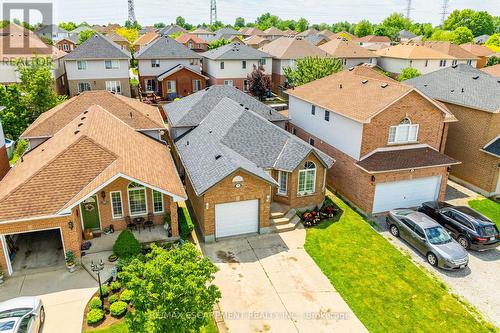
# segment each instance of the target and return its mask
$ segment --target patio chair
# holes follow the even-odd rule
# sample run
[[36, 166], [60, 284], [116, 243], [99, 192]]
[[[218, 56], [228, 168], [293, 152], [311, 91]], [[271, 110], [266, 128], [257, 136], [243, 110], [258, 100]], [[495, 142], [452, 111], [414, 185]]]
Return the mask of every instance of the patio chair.
[[148, 213], [146, 222], [144, 224], [144, 228], [146, 228], [146, 226], [151, 233], [151, 228], [152, 228], [154, 224], [153, 222], [154, 214], [152, 213]]
[[130, 217], [131, 216], [126, 216], [125, 219], [127, 226], [127, 227], [130, 231], [137, 230], [137, 226], [132, 220]]

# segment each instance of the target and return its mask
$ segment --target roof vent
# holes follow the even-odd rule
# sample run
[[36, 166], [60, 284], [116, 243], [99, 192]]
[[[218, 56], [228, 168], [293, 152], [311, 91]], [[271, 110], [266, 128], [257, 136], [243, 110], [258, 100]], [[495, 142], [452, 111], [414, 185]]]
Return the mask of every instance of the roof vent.
[[78, 130], [74, 132], [75, 135], [81, 132]]
[[355, 68], [353, 67], [351, 67], [347, 70], [351, 71]]
[[457, 68], [459, 66], [456, 64], [451, 66], [453, 67], [451, 68]]
[[364, 84], [368, 83], [368, 80], [366, 79], [362, 81], [362, 84]]
[[82, 121], [86, 119], [86, 117], [82, 117], [81, 119]]
[[208, 91], [209, 89], [209, 87], [205, 88], [205, 91]]
[[219, 154], [220, 155], [216, 155], [215, 158], [217, 160], [221, 158], [223, 156]]
[[462, 94], [464, 92], [464, 88], [462, 88], [461, 90]]
[[129, 115], [130, 115], [130, 118], [133, 118], [133, 115], [131, 111]]
[[343, 88], [342, 84], [340, 84], [339, 87], [341, 90]]
[[189, 146], [189, 141], [187, 141], [186, 144], [186, 146]]
[[479, 77], [479, 75], [477, 75], [472, 77], [474, 78], [472, 79], [477, 80]]
[[244, 104], [240, 103], [240, 106], [243, 107], [244, 107]]
[[269, 115], [272, 115], [272, 110], [269, 110]]
[[383, 88], [389, 87], [388, 86], [389, 84], [388, 83], [384, 83], [380, 86]]
[[212, 131], [212, 130], [210, 130], [209, 132], [211, 135]]
[[83, 114], [87, 114], [88, 112], [88, 110], [87, 110], [83, 112]]
[[84, 123], [80, 123], [79, 122], [78, 127], [81, 127], [83, 124]]
[[455, 90], [453, 89], [451, 90], [452, 94]]
[[249, 108], [247, 107], [243, 108], [246, 110], [249, 110]]

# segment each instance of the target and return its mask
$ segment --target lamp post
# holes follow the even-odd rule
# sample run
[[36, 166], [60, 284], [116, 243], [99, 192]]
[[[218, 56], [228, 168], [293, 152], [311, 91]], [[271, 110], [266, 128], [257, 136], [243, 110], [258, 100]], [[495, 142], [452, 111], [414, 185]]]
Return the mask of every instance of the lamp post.
[[100, 272], [103, 270], [104, 266], [104, 265], [102, 258], [98, 264], [94, 264], [92, 260], [91, 263], [91, 270], [95, 273], [97, 274], [99, 287], [99, 291], [101, 303], [102, 310], [104, 311], [104, 298], [102, 292], [100, 276]]

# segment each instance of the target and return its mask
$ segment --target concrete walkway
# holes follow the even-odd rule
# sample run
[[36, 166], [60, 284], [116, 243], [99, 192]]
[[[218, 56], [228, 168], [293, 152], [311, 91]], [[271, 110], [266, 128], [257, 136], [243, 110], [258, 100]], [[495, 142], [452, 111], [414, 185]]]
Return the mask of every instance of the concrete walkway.
[[81, 333], [84, 309], [91, 296], [97, 291], [97, 283], [83, 268], [71, 274], [65, 269], [58, 269], [48, 272], [44, 272], [7, 278], [4, 284], [0, 286], [0, 301], [4, 301], [19, 296], [39, 296], [43, 301], [46, 314], [46, 321], [43, 329], [43, 333], [55, 333], [59, 332], [72, 333]]
[[305, 229], [298, 229], [287, 233], [263, 235], [242, 238], [230, 239], [211, 244], [202, 244], [203, 252], [221, 269], [216, 274], [216, 282], [222, 293], [220, 304], [222, 315], [230, 332], [368, 332], [304, 249]]

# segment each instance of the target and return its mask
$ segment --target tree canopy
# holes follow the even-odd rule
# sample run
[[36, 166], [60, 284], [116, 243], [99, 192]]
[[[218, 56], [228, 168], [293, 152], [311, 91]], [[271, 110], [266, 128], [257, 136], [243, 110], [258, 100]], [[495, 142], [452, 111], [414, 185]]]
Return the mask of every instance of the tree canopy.
[[253, 67], [253, 71], [249, 74], [247, 76], [249, 83], [249, 91], [253, 96], [257, 97], [261, 100], [271, 89], [271, 78], [269, 74], [265, 73], [265, 69], [263, 65], [256, 66], [254, 63]]
[[77, 28], [78, 27], [76, 23], [72, 22], [60, 22], [58, 26], [63, 29], [68, 30], [66, 31], [71, 31]]
[[340, 71], [342, 70], [342, 62], [338, 59], [314, 57], [308, 57], [297, 60], [296, 63], [295, 69], [288, 67], [284, 68], [285, 76], [289, 85], [294, 86], [299, 86], [324, 77]]
[[78, 40], [77, 44], [80, 45], [86, 41], [90, 38], [94, 36], [97, 33], [93, 30], [85, 30], [81, 32], [80, 32], [79, 36], [79, 40]]
[[358, 37], [363, 37], [369, 35], [371, 35], [373, 32], [373, 25], [370, 21], [366, 20], [362, 20], [356, 24], [354, 31], [354, 34]]
[[223, 38], [218, 39], [214, 40], [208, 45], [208, 49], [214, 49], [224, 45], [230, 44], [231, 43], [230, 41]]
[[471, 9], [465, 9], [461, 10], [454, 10], [446, 19], [443, 24], [443, 29], [448, 30], [454, 30], [460, 27], [465, 27], [469, 28], [472, 32], [474, 36], [479, 36], [485, 34], [492, 35], [495, 31], [495, 22], [493, 16], [487, 12], [483, 11], [475, 11]]
[[398, 80], [401, 81], [407, 80], [412, 78], [420, 76], [422, 74], [417, 69], [409, 67], [403, 69], [398, 77]]
[[207, 258], [202, 256], [193, 244], [188, 243], [168, 251], [152, 244], [152, 251], [142, 259], [134, 259], [119, 272], [119, 277], [123, 280], [128, 290], [132, 292], [131, 302], [135, 309], [127, 314], [126, 321], [130, 331], [135, 332], [161, 333], [168, 332], [188, 333], [199, 332], [201, 327], [207, 324], [212, 315], [213, 306], [221, 297], [219, 289], [212, 283], [217, 267]]

